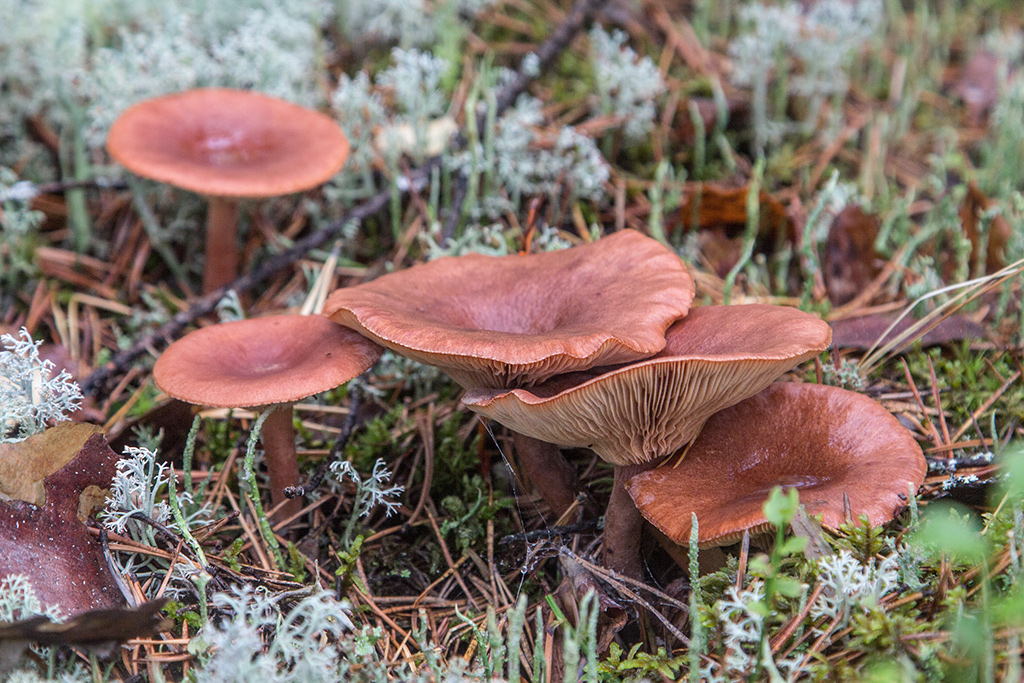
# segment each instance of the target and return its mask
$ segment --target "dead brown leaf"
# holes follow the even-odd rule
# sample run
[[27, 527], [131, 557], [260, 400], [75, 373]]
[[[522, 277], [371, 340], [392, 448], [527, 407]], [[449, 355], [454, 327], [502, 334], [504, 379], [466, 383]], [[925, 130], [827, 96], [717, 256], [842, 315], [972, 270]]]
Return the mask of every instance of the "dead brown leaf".
[[[705, 229], [718, 226], [733, 227], [741, 230], [746, 225], [747, 217], [746, 205], [748, 190], [747, 186], [728, 188], [710, 183], [690, 185], [678, 213], [678, 218], [685, 226]], [[763, 189], [759, 194], [761, 234], [773, 234], [781, 226], [788, 227], [788, 222], [783, 204]]]
[[986, 49], [981, 49], [974, 53], [961, 70], [953, 88], [955, 93], [961, 98], [967, 110], [967, 123], [971, 126], [979, 126], [983, 124], [987, 114], [998, 98], [999, 92], [999, 78], [1000, 60], [994, 53]]
[[23, 441], [11, 443], [0, 443], [0, 500], [20, 500], [38, 507], [46, 505], [44, 479], [64, 466], [76, 456], [91, 436], [101, 431], [98, 426], [84, 423], [65, 422]]
[[834, 305], [841, 305], [852, 300], [869, 285], [882, 269], [883, 263], [874, 247], [879, 229], [878, 219], [857, 206], [848, 206], [838, 213], [832, 221], [823, 257], [823, 274], [829, 298]]
[[[83, 492], [95, 500], [95, 488], [108, 488], [114, 475], [118, 456], [111, 450], [102, 434], [90, 432], [78, 448], [74, 448], [90, 425], [66, 424], [12, 445], [0, 457], [2, 463], [13, 457], [34, 475], [21, 478], [34, 491], [33, 477], [54, 466], [43, 480], [45, 502], [41, 506], [15, 498], [0, 503], [0, 576], [19, 574], [27, 576], [42, 604], [58, 606], [65, 615], [73, 615], [89, 609], [105, 609], [125, 606], [124, 599], [108, 566], [100, 545], [92, 536], [79, 516]], [[34, 452], [45, 464], [34, 464], [30, 458]]]
[[[981, 244], [981, 237], [979, 233], [979, 224], [982, 213], [992, 208], [995, 203], [985, 195], [975, 183], [971, 182], [968, 186], [968, 191], [960, 210], [960, 217], [964, 232], [972, 244], [971, 263], [975, 263]], [[986, 253], [986, 271], [990, 273], [998, 271], [1005, 265], [1004, 251], [1011, 234], [1011, 229], [1007, 220], [1002, 215], [995, 215], [988, 226], [988, 241]]]
[[[743, 248], [743, 235], [747, 220], [747, 202], [748, 186], [728, 188], [708, 183], [694, 183], [688, 185], [686, 195], [675, 217], [675, 225], [681, 224], [687, 229], [699, 229], [698, 242], [702, 253], [707, 261], [706, 265], [720, 277], [725, 277], [738, 260]], [[759, 238], [768, 241], [793, 240], [794, 230], [781, 202], [766, 191], [761, 191], [759, 197]]]
[[[867, 349], [876, 345], [880, 346], [893, 339], [917, 321], [911, 317], [904, 318], [882, 340], [882, 336], [896, 319], [898, 314], [874, 314], [830, 321], [833, 331], [833, 346], [837, 348], [848, 348]], [[986, 329], [970, 319], [954, 314], [944, 319], [933, 328], [919, 338], [923, 346], [930, 346], [972, 339], [986, 339]]]

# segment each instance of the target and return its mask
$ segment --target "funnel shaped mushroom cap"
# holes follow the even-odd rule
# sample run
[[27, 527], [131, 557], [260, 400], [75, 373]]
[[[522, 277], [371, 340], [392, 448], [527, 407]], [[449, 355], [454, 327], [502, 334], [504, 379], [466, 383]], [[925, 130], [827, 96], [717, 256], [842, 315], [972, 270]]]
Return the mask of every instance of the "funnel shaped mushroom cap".
[[206, 88], [146, 100], [127, 109], [114, 123], [108, 135], [107, 146], [112, 157], [137, 175], [167, 183], [204, 195], [240, 198], [271, 197], [303, 191], [319, 186], [340, 170], [349, 152], [349, 142], [337, 124], [328, 116], [279, 99], [248, 91]]
[[744, 531], [759, 532], [770, 527], [761, 509], [774, 486], [798, 488], [801, 503], [810, 515], [821, 515], [824, 526], [834, 528], [844, 522], [844, 493], [848, 498], [852, 517], [867, 515], [873, 526], [888, 522], [905, 503], [899, 496], [921, 485], [927, 469], [921, 449], [908, 431], [882, 406], [861, 394], [823, 385], [778, 383], [753, 397], [712, 416], [682, 462], [649, 470], [630, 479], [625, 486], [644, 517], [676, 543], [689, 544], [692, 512], [698, 515], [699, 546], [725, 545], [740, 539]]
[[830, 326], [814, 316], [790, 307], [753, 304], [740, 306], [706, 306], [695, 308], [668, 330], [666, 347], [653, 358], [613, 369], [603, 368], [564, 375], [527, 389], [504, 390], [470, 389], [462, 403], [516, 431], [558, 445], [590, 448], [603, 459], [616, 465], [637, 464], [676, 452], [695, 438], [710, 415], [758, 392], [793, 367], [827, 349], [831, 338]]
[[672, 322], [685, 315], [694, 296], [694, 282], [678, 256], [655, 240], [628, 229], [584, 246], [541, 254], [492, 257], [475, 254], [440, 259], [380, 277], [367, 283], [334, 291], [327, 301], [324, 314], [405, 356], [441, 368], [464, 387], [501, 387], [537, 383], [559, 373], [640, 359], [658, 352], [665, 344], [664, 332]]
[[170, 396], [191, 403], [219, 407], [261, 406], [294, 401], [335, 387], [351, 380], [366, 370], [378, 359], [382, 349], [374, 343], [320, 315], [283, 315], [218, 324], [196, 330], [169, 346], [154, 365], [154, 379], [158, 387]]

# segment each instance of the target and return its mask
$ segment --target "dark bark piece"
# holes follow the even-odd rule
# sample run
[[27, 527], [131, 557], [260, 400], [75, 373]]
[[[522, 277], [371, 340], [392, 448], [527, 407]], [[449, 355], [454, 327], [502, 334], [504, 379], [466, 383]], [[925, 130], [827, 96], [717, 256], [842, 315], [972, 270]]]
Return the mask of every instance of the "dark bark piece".
[[172, 622], [162, 619], [161, 610], [169, 601], [166, 597], [144, 603], [135, 609], [100, 609], [85, 611], [66, 621], [57, 623], [42, 615], [0, 626], [0, 642], [21, 641], [38, 643], [51, 646], [71, 645], [100, 647], [109, 644], [152, 635], [165, 628], [170, 628]]

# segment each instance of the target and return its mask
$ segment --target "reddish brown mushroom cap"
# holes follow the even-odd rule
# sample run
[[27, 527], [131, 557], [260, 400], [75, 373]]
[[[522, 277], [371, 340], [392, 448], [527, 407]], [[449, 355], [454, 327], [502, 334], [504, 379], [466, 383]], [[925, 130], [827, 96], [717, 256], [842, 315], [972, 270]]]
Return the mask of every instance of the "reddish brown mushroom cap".
[[192, 332], [169, 346], [154, 365], [154, 379], [158, 387], [172, 397], [191, 403], [220, 407], [260, 406], [293, 401], [330, 389], [349, 381], [368, 369], [379, 357], [382, 349], [371, 341], [319, 315], [284, 315], [211, 325]]
[[311, 189], [323, 183], [340, 170], [349, 152], [349, 142], [340, 128], [330, 117], [285, 101], [254, 92], [209, 87], [142, 101], [123, 112], [110, 129], [106, 145], [112, 157], [136, 174], [209, 196], [248, 198], [277, 196]]
[[501, 387], [535, 383], [559, 373], [640, 359], [658, 352], [665, 344], [664, 333], [671, 323], [685, 315], [694, 296], [694, 282], [678, 256], [656, 241], [629, 229], [584, 246], [543, 254], [491, 257], [476, 254], [445, 258], [380, 277], [362, 285], [337, 290], [326, 300], [325, 315], [404, 355], [441, 368], [463, 386]]
[[831, 338], [830, 327], [817, 317], [789, 307], [753, 304], [740, 306], [707, 306], [695, 308], [668, 330], [666, 347], [653, 358], [612, 369], [602, 368], [560, 376], [526, 390], [470, 389], [462, 403], [518, 432], [555, 444], [592, 448], [601, 458], [616, 465], [637, 464], [673, 453], [694, 439], [710, 415], [758, 392], [794, 366], [827, 349]]
[[774, 486], [798, 488], [802, 503], [811, 515], [821, 514], [824, 526], [834, 528], [844, 522], [844, 493], [854, 519], [866, 514], [873, 526], [889, 521], [906, 502], [899, 497], [920, 486], [927, 470], [922, 450], [907, 430], [878, 403], [860, 394], [824, 385], [777, 383], [753, 397], [712, 416], [684, 460], [675, 467], [669, 464], [642, 473], [629, 480], [626, 487], [643, 516], [676, 543], [689, 544], [692, 512], [697, 514], [700, 546], [724, 545], [740, 539], [744, 531], [759, 532], [769, 528], [761, 507]]

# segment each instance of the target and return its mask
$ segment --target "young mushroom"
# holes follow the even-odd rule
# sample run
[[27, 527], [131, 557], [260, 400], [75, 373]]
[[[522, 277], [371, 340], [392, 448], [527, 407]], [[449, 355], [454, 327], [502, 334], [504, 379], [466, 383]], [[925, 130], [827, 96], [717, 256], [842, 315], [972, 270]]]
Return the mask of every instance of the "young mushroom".
[[[679, 257], [657, 241], [627, 229], [584, 246], [542, 254], [495, 257], [475, 255], [445, 258], [386, 275], [362, 285], [336, 290], [327, 300], [324, 314], [401, 354], [440, 368], [465, 388], [504, 388], [530, 386], [558, 374], [641, 359], [660, 351], [665, 346], [665, 329], [686, 314], [694, 295], [694, 283]], [[576, 498], [571, 469], [555, 446], [518, 435], [516, 441], [520, 463], [549, 506], [560, 515]]]
[[135, 174], [201, 194], [209, 198], [203, 293], [210, 292], [232, 281], [238, 275], [237, 210], [238, 199], [272, 197], [305, 191], [319, 186], [340, 170], [349, 152], [349, 142], [335, 121], [321, 113], [255, 92], [216, 88], [204, 88], [147, 100], [126, 109], [112, 125], [106, 145], [111, 156]]
[[[284, 488], [297, 485], [299, 478], [291, 404], [295, 401], [344, 384], [367, 370], [380, 356], [382, 349], [370, 340], [319, 315], [282, 315], [212, 325], [192, 332], [169, 346], [157, 360], [153, 374], [157, 386], [170, 396], [189, 403], [223, 408], [260, 407], [270, 411], [261, 433], [274, 506], [285, 502]], [[290, 517], [301, 509], [301, 500], [287, 501], [281, 512], [281, 518]]]
[[592, 449], [599, 457], [615, 466], [614, 485], [606, 514], [604, 536], [605, 562], [610, 568], [637, 577], [642, 572], [637, 544], [643, 521], [624, 489], [625, 481], [664, 456], [674, 454], [694, 441], [709, 416], [762, 390], [782, 374], [827, 349], [831, 338], [830, 327], [815, 316], [787, 307], [752, 304], [736, 306], [707, 306], [691, 309], [687, 316], [668, 329], [665, 349], [651, 358], [613, 368], [599, 368], [563, 375], [528, 389], [472, 389], [462, 399], [468, 407], [524, 434], [549, 442]]
[[811, 384], [777, 383], [755, 396], [711, 416], [682, 463], [653, 468], [630, 479], [625, 486], [643, 516], [675, 543], [690, 544], [692, 512], [697, 514], [699, 547], [733, 544], [747, 531], [754, 533], [770, 530], [762, 508], [774, 486], [799, 489], [800, 501], [810, 515], [820, 515], [824, 526], [832, 528], [865, 514], [872, 525], [887, 523], [905, 506], [907, 493], [920, 487], [928, 468], [921, 449], [910, 433], [883, 406], [860, 394], [829, 386]]

